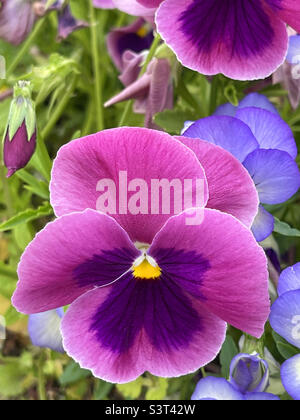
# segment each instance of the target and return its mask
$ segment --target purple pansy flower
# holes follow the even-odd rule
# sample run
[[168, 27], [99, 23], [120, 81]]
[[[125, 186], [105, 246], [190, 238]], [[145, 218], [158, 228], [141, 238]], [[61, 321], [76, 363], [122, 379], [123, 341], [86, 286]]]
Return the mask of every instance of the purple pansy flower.
[[224, 378], [208, 377], [199, 381], [192, 396], [192, 400], [280, 400], [277, 396], [265, 392], [269, 385], [269, 372], [268, 363], [257, 355], [239, 354], [231, 361], [230, 372], [230, 377], [228, 382]]
[[222, 73], [234, 79], [248, 80], [265, 78], [273, 73], [284, 61], [288, 45], [287, 24], [300, 32], [300, 4], [298, 0], [250, 0], [244, 1], [234, 0], [114, 0], [115, 6], [128, 13], [138, 15], [153, 14], [158, 6], [155, 17], [158, 31], [166, 42], [174, 51], [183, 65], [204, 74], [211, 75]]
[[145, 19], [139, 18], [131, 24], [125, 27], [118, 28], [114, 29], [108, 34], [107, 39], [107, 45], [108, 51], [117, 68], [122, 72], [124, 68], [124, 63], [123, 56], [126, 51], [132, 51], [138, 53], [144, 50], [148, 50], [152, 44], [153, 38], [153, 29], [149, 30], [145, 25]]
[[[165, 377], [176, 376], [191, 372], [215, 358], [225, 338], [226, 322], [257, 337], [261, 336], [269, 313], [268, 276], [265, 255], [245, 225], [250, 226], [257, 211], [257, 194], [251, 179], [241, 164], [226, 151], [209, 143], [181, 138], [182, 142], [164, 133], [140, 128], [121, 128], [104, 131], [72, 142], [62, 147], [54, 163], [51, 184], [51, 203], [58, 218], [39, 233], [23, 254], [18, 270], [19, 280], [12, 302], [19, 311], [30, 314], [43, 312], [71, 304], [62, 321], [63, 344], [67, 353], [96, 376], [112, 382], [125, 382], [133, 380], [146, 371]], [[175, 197], [170, 197], [170, 211], [147, 211], [152, 194], [142, 203], [140, 192], [144, 185], [151, 186], [154, 180], [189, 182], [193, 185], [200, 180], [203, 185], [203, 201], [197, 209], [190, 209], [190, 203], [184, 203], [184, 212], [175, 211]], [[202, 224], [192, 225], [185, 221], [201, 210]], [[106, 202], [107, 213], [96, 211], [100, 199]], [[103, 189], [102, 180], [115, 187], [108, 190]], [[217, 209], [202, 208], [206, 205]], [[182, 143], [187, 141], [191, 149]], [[129, 205], [134, 209], [128, 213]]]
[[31, 0], [1, 0], [0, 5], [0, 37], [9, 42], [16, 45], [20, 44], [27, 36], [31, 30], [36, 18], [35, 12]]
[[[273, 329], [290, 343], [300, 349], [300, 263], [297, 264], [284, 270], [281, 274], [279, 279], [278, 290], [279, 297], [272, 306], [270, 318], [270, 322]], [[281, 368], [281, 376], [283, 384], [288, 393], [296, 400], [300, 400], [300, 353], [284, 362]]]
[[299, 105], [300, 101], [300, 35], [291, 35], [289, 38], [289, 47], [286, 61], [284, 63], [273, 75], [273, 84], [282, 83], [284, 87], [288, 93], [289, 100], [293, 109], [297, 109]]
[[[290, 128], [273, 109], [272, 105], [268, 100], [257, 94], [251, 94], [236, 108], [229, 104], [224, 105], [217, 110], [217, 115], [199, 120], [190, 125], [184, 130], [183, 135], [187, 137], [203, 139], [223, 147], [235, 156], [247, 169], [256, 185], [261, 204], [276, 204], [284, 202], [297, 192], [300, 186], [300, 173], [297, 165], [294, 160], [297, 155], [297, 149], [293, 134]], [[260, 205], [252, 230], [257, 240], [262, 241], [272, 233], [274, 226], [274, 217]], [[257, 105], [253, 106], [257, 98]]]
[[64, 315], [63, 307], [58, 309], [30, 315], [29, 317], [28, 328], [29, 334], [33, 345], [44, 348], [49, 348], [55, 351], [63, 353], [64, 351], [62, 343], [62, 336], [60, 331], [60, 327], [61, 321]]
[[123, 55], [124, 69], [119, 79], [126, 85], [124, 90], [105, 103], [105, 106], [108, 107], [117, 103], [131, 99], [135, 99], [134, 106], [135, 113], [145, 114], [145, 119], [144, 126], [147, 128], [157, 128], [153, 121], [154, 115], [166, 109], [173, 109], [173, 87], [171, 75], [171, 67], [168, 60], [155, 58], [149, 63], [146, 73], [139, 77], [140, 69], [140, 65], [144, 57], [143, 54], [137, 55], [127, 50]]

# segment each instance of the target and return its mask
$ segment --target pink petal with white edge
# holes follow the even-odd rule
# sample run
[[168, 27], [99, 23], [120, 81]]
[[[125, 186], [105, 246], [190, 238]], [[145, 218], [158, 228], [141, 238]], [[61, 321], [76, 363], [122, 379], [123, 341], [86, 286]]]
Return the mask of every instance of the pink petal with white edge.
[[[119, 271], [114, 271], [119, 267], [111, 266], [111, 278], [103, 278], [103, 283], [107, 284], [128, 270], [139, 253], [130, 240], [126, 232], [110, 217], [92, 210], [87, 210], [82, 213], [75, 213], [64, 216], [47, 225], [35, 238], [26, 249], [21, 259], [18, 269], [19, 282], [12, 299], [13, 304], [19, 312], [29, 314], [43, 312], [70, 304], [78, 297], [95, 286], [91, 284], [83, 285], [79, 284], [74, 277], [74, 270], [83, 263], [90, 259], [95, 255], [100, 255], [104, 252], [119, 249], [128, 249], [132, 254], [134, 259], [120, 261]], [[101, 278], [101, 269], [99, 274]]]
[[141, 3], [136, 0], [113, 0], [115, 7], [128, 14], [138, 16], [152, 16], [155, 14], [156, 8], [151, 8], [143, 6]]
[[[203, 222], [198, 225], [187, 225], [186, 221], [196, 212], [190, 210], [171, 218], [156, 236], [148, 253], [153, 256], [160, 255], [163, 249], [168, 249], [172, 243], [172, 249], [195, 253], [200, 259], [205, 261], [208, 268], [205, 272], [199, 270], [199, 278], [186, 279], [182, 270], [174, 264], [170, 267], [174, 275], [178, 274], [178, 281], [184, 288], [200, 298], [205, 306], [217, 316], [235, 327], [256, 337], [262, 336], [270, 310], [270, 305], [268, 289], [268, 279], [267, 260], [262, 248], [258, 245], [251, 232], [234, 217], [216, 210], [203, 209]], [[167, 264], [165, 270], [168, 270]]]
[[[167, 134], [149, 129], [124, 127], [105, 131], [73, 141], [61, 148], [54, 163], [50, 187], [51, 195], [51, 203], [58, 216], [76, 211], [81, 211], [87, 208], [98, 209], [99, 197], [103, 196], [103, 192], [96, 191], [99, 181], [106, 179], [113, 181], [116, 187], [116, 194], [111, 193], [111, 202], [116, 201], [116, 209], [111, 208], [110, 213], [127, 232], [133, 241], [151, 243], [153, 238], [170, 216], [175, 213], [174, 204], [174, 194], [171, 194], [170, 214], [153, 214], [151, 203], [151, 181], [165, 179], [170, 182], [177, 178], [184, 186], [184, 179], [193, 180], [193, 197], [196, 197], [196, 180], [203, 180], [204, 185], [203, 198], [203, 207], [208, 201], [208, 190], [207, 183], [203, 169], [194, 153], [177, 140]], [[134, 214], [126, 206], [124, 194], [131, 181], [138, 179], [142, 180], [148, 185], [148, 201], [142, 210], [148, 214]], [[130, 199], [136, 194], [136, 189], [128, 194], [128, 206], [130, 203]], [[128, 185], [121, 185], [125, 180], [124, 172], [127, 172]], [[121, 182], [118, 181], [121, 173]]]
[[158, 31], [167, 44], [175, 53], [179, 61], [185, 66], [191, 69], [207, 75], [222, 73], [231, 78], [239, 80], [251, 80], [264, 78], [270, 75], [284, 62], [288, 45], [288, 38], [285, 24], [275, 14], [270, 12], [268, 8], [260, 3], [254, 5], [253, 2], [225, 2], [221, 0], [215, 0], [208, 2], [204, 0], [165, 0], [160, 6], [156, 15], [156, 22]]
[[[135, 380], [139, 376], [146, 371], [161, 377], [172, 377], [187, 374], [212, 361], [218, 353], [225, 338], [226, 324], [208, 311], [198, 302], [194, 302], [193, 306], [197, 311], [202, 322], [203, 330], [195, 334], [192, 340], [187, 346], [168, 352], [159, 351], [150, 343], [149, 338], [144, 329], [140, 330], [131, 348], [123, 353], [114, 352], [101, 344], [97, 338], [97, 332], [91, 329], [91, 324], [95, 314], [108, 295], [110, 287], [91, 291], [82, 296], [72, 304], [63, 319], [62, 326], [63, 343], [66, 352], [84, 368], [92, 370], [94, 376], [115, 383], [123, 383]], [[170, 307], [170, 312], [175, 309]], [[132, 327], [129, 323], [128, 330]], [[128, 306], [127, 311], [132, 310]]]
[[176, 137], [181, 141], [195, 153], [204, 169], [208, 183], [209, 191], [209, 200], [206, 207], [219, 210], [233, 215], [248, 227], [251, 227], [258, 210], [259, 201], [257, 192], [253, 181], [248, 172], [237, 159], [224, 149], [220, 147], [203, 140], [183, 137]]

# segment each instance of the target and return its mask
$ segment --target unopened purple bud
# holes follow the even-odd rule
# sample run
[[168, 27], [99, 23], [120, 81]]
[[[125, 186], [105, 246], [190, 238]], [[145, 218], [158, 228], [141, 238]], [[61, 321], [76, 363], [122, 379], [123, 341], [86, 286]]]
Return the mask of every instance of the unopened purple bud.
[[2, 6], [0, 6], [0, 37], [9, 42], [16, 45], [21, 43], [27, 36], [31, 30], [36, 18], [35, 12], [33, 7], [33, 3], [29, 0], [2, 0], [1, 2]]
[[18, 170], [26, 166], [35, 151], [36, 143], [36, 117], [34, 104], [31, 99], [31, 87], [29, 82], [21, 81], [14, 86], [14, 98], [11, 103], [7, 126], [4, 135], [4, 148], [3, 153], [4, 163], [8, 170], [7, 177], [11, 176]]
[[60, 12], [59, 16], [58, 33], [58, 38], [61, 39], [65, 39], [73, 32], [80, 29], [87, 27], [88, 25], [87, 23], [80, 20], [74, 19], [76, 18], [72, 15], [71, 10], [69, 5], [68, 5]]
[[7, 130], [4, 142], [4, 163], [8, 170], [6, 176], [10, 177], [18, 170], [26, 166], [33, 154], [35, 150], [36, 144], [36, 130], [30, 139], [28, 139], [27, 131], [26, 126], [24, 121], [21, 126], [17, 131], [12, 140], [9, 140], [9, 135]]

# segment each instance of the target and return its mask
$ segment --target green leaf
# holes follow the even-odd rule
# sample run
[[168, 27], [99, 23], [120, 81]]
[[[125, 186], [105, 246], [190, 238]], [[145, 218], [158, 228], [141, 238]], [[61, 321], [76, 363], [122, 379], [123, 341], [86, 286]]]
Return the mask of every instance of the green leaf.
[[293, 228], [286, 223], [281, 221], [275, 217], [274, 220], [275, 218], [274, 232], [275, 232], [284, 236], [295, 237], [300, 237], [300, 231], [297, 229]]
[[67, 385], [72, 384], [88, 377], [91, 376], [91, 372], [88, 370], [82, 369], [77, 363], [73, 362], [69, 363], [71, 364], [68, 364], [62, 375], [59, 380], [60, 384], [63, 386]]
[[6, 326], [8, 326], [12, 325], [21, 319], [25, 317], [26, 316], [16, 311], [16, 309], [12, 306], [10, 306], [6, 312], [4, 316], [6, 324]]
[[166, 110], [162, 112], [155, 115], [154, 119], [155, 123], [165, 130], [166, 132], [179, 135], [184, 126], [185, 121], [189, 120], [193, 118], [190, 113], [179, 110]]
[[118, 391], [127, 399], [132, 399], [132, 400], [136, 399], [140, 396], [142, 389], [143, 383], [143, 379], [144, 378], [140, 377], [133, 381], [128, 383], [122, 384], [117, 384], [116, 386]]
[[239, 352], [237, 347], [233, 339], [230, 335], [227, 335], [226, 339], [222, 347], [222, 349], [220, 355], [221, 368], [222, 376], [225, 378], [229, 378], [230, 366], [232, 360]]
[[8, 299], [11, 299], [11, 297], [16, 287], [17, 279], [13, 279], [9, 277], [5, 276], [4, 276], [0, 274], [0, 295]]
[[148, 400], [161, 400], [165, 398], [167, 394], [168, 384], [168, 380], [165, 378], [161, 378], [157, 377], [156, 379], [155, 377], [155, 385], [148, 389], [145, 396], [147, 401]]
[[23, 169], [16, 172], [16, 176], [17, 176], [28, 185], [25, 185], [25, 188], [39, 196], [44, 199], [49, 200], [49, 190], [47, 184], [43, 181], [41, 181], [37, 179], [26, 170], [24, 169]]
[[278, 350], [282, 357], [287, 360], [288, 359], [300, 353], [300, 350], [286, 341], [284, 338], [279, 335], [274, 331], [272, 331], [272, 334]]
[[53, 210], [50, 204], [49, 203], [45, 203], [45, 204], [41, 206], [36, 209], [28, 209], [19, 213], [0, 225], [0, 232], [10, 230], [23, 223], [27, 223], [42, 217], [49, 216], [53, 214]]
[[102, 400], [106, 398], [115, 384], [107, 382], [100, 380], [98, 380], [95, 386], [93, 397], [94, 400]]
[[26, 388], [25, 384], [26, 376], [27, 371], [23, 369], [17, 361], [12, 363], [6, 363], [0, 366], [0, 394], [4, 397], [15, 397], [23, 393], [24, 389]]

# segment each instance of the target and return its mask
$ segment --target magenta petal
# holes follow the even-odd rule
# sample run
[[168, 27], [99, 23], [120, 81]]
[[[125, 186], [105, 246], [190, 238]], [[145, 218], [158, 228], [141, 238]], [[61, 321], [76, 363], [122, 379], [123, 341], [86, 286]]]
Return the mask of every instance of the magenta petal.
[[300, 32], [300, 4], [298, 0], [266, 0], [266, 3], [270, 5], [272, 9], [280, 19], [281, 19], [298, 32]]
[[231, 214], [244, 223], [247, 227], [251, 226], [257, 213], [259, 201], [257, 192], [254, 184], [250, 176], [241, 163], [230, 153], [220, 147], [203, 140], [182, 137], [177, 138], [194, 151], [205, 171], [209, 189], [209, 199], [207, 207]]
[[[216, 357], [225, 338], [226, 324], [210, 313], [198, 302], [193, 302], [189, 310], [196, 311], [201, 321], [201, 330], [196, 331], [190, 342], [171, 349], [158, 348], [151, 338], [148, 331], [140, 327], [149, 321], [154, 325], [151, 315], [155, 314], [156, 320], [155, 325], [161, 334], [169, 335], [176, 341], [176, 324], [173, 324], [173, 331], [165, 330], [165, 317], [181, 316], [171, 304], [168, 308], [169, 315], [161, 312], [157, 306], [158, 302], [153, 300], [153, 295], [148, 295], [145, 301], [129, 301], [126, 292], [122, 291], [119, 300], [107, 305], [106, 313], [102, 312], [103, 323], [99, 323], [99, 330], [103, 329], [104, 322], [106, 326], [106, 335], [101, 334], [102, 342], [99, 338], [99, 333], [94, 323], [95, 315], [105, 303], [111, 291], [111, 287], [92, 291], [82, 296], [71, 305], [62, 322], [62, 331], [64, 347], [69, 355], [80, 363], [82, 367], [92, 370], [93, 375], [107, 381], [120, 383], [132, 381], [146, 371], [161, 377], [168, 377], [177, 376], [193, 372]], [[124, 337], [124, 330], [130, 338], [138, 323], [138, 328], [133, 342], [128, 346], [113, 350], [107, 340], [111, 342], [117, 342], [119, 336]], [[126, 324], [119, 333], [117, 320], [126, 320]], [[167, 299], [164, 305], [169, 305]], [[154, 313], [153, 308], [158, 308]], [[134, 288], [132, 284], [127, 286]]]
[[[196, 188], [196, 180], [203, 180], [204, 188], [203, 205], [207, 203], [208, 196], [206, 180], [204, 171], [194, 153], [178, 141], [167, 134], [161, 132], [139, 128], [124, 128], [108, 130], [84, 138], [73, 141], [61, 148], [55, 161], [52, 173], [51, 190], [51, 202], [58, 216], [76, 211], [81, 211], [87, 208], [98, 209], [99, 200], [103, 195], [99, 188], [99, 182], [108, 179], [116, 185], [116, 195], [112, 189], [110, 195], [112, 206], [107, 211], [126, 230], [133, 241], [151, 243], [154, 236], [174, 212], [174, 197], [171, 193], [171, 205], [169, 214], [151, 214], [152, 210], [150, 191], [152, 181], [165, 179], [171, 181], [178, 178], [184, 185], [184, 180], [193, 180], [193, 193]], [[126, 201], [126, 187], [132, 186], [131, 181], [142, 180], [147, 184], [148, 192], [145, 205], [147, 209], [141, 209], [140, 214], [133, 214], [129, 208], [130, 200], [137, 190], [128, 192], [128, 207]], [[117, 208], [113, 208], [115, 202]]]
[[215, 210], [205, 209], [202, 212], [203, 220], [201, 224], [187, 225], [191, 222], [191, 218], [195, 213], [193, 209], [171, 218], [156, 236], [149, 251], [152, 256], [160, 255], [163, 249], [169, 249], [171, 244], [173, 249], [196, 254], [210, 266], [204, 272], [200, 270], [197, 277], [196, 273], [192, 279], [185, 276], [180, 259], [169, 267], [172, 271], [172, 276], [187, 290], [200, 298], [205, 306], [217, 316], [234, 326], [256, 337], [260, 337], [264, 330], [264, 326], [270, 311], [270, 306], [268, 290], [268, 280], [267, 261], [263, 250], [256, 242], [251, 232], [232, 216]]
[[158, 30], [164, 40], [173, 50], [183, 65], [206, 75], [212, 75], [222, 73], [234, 79], [249, 80], [264, 78], [273, 73], [283, 62], [287, 51], [288, 41], [286, 26], [277, 16], [264, 8], [262, 2], [245, 1], [203, 0], [165, 0], [160, 6], [156, 15], [156, 22]]
[[[98, 285], [108, 284], [128, 270], [139, 253], [130, 240], [126, 232], [117, 224], [115, 220], [106, 215], [98, 213], [92, 210], [87, 210], [82, 213], [75, 213], [62, 217], [47, 225], [28, 246], [23, 255], [18, 269], [19, 281], [12, 299], [13, 304], [19, 312], [30, 314], [43, 312], [70, 304], [80, 295]], [[91, 259], [104, 254], [108, 251], [119, 250], [127, 250], [128, 257], [119, 257], [117, 263], [109, 265], [109, 275], [103, 262], [98, 265], [98, 275], [94, 282], [85, 280], [83, 270]], [[94, 273], [90, 271], [89, 275], [92, 280]]]
[[138, 0], [113, 0], [114, 3], [116, 7], [122, 11], [132, 15], [141, 16], [153, 16], [156, 10], [156, 8], [151, 8], [143, 6]]

